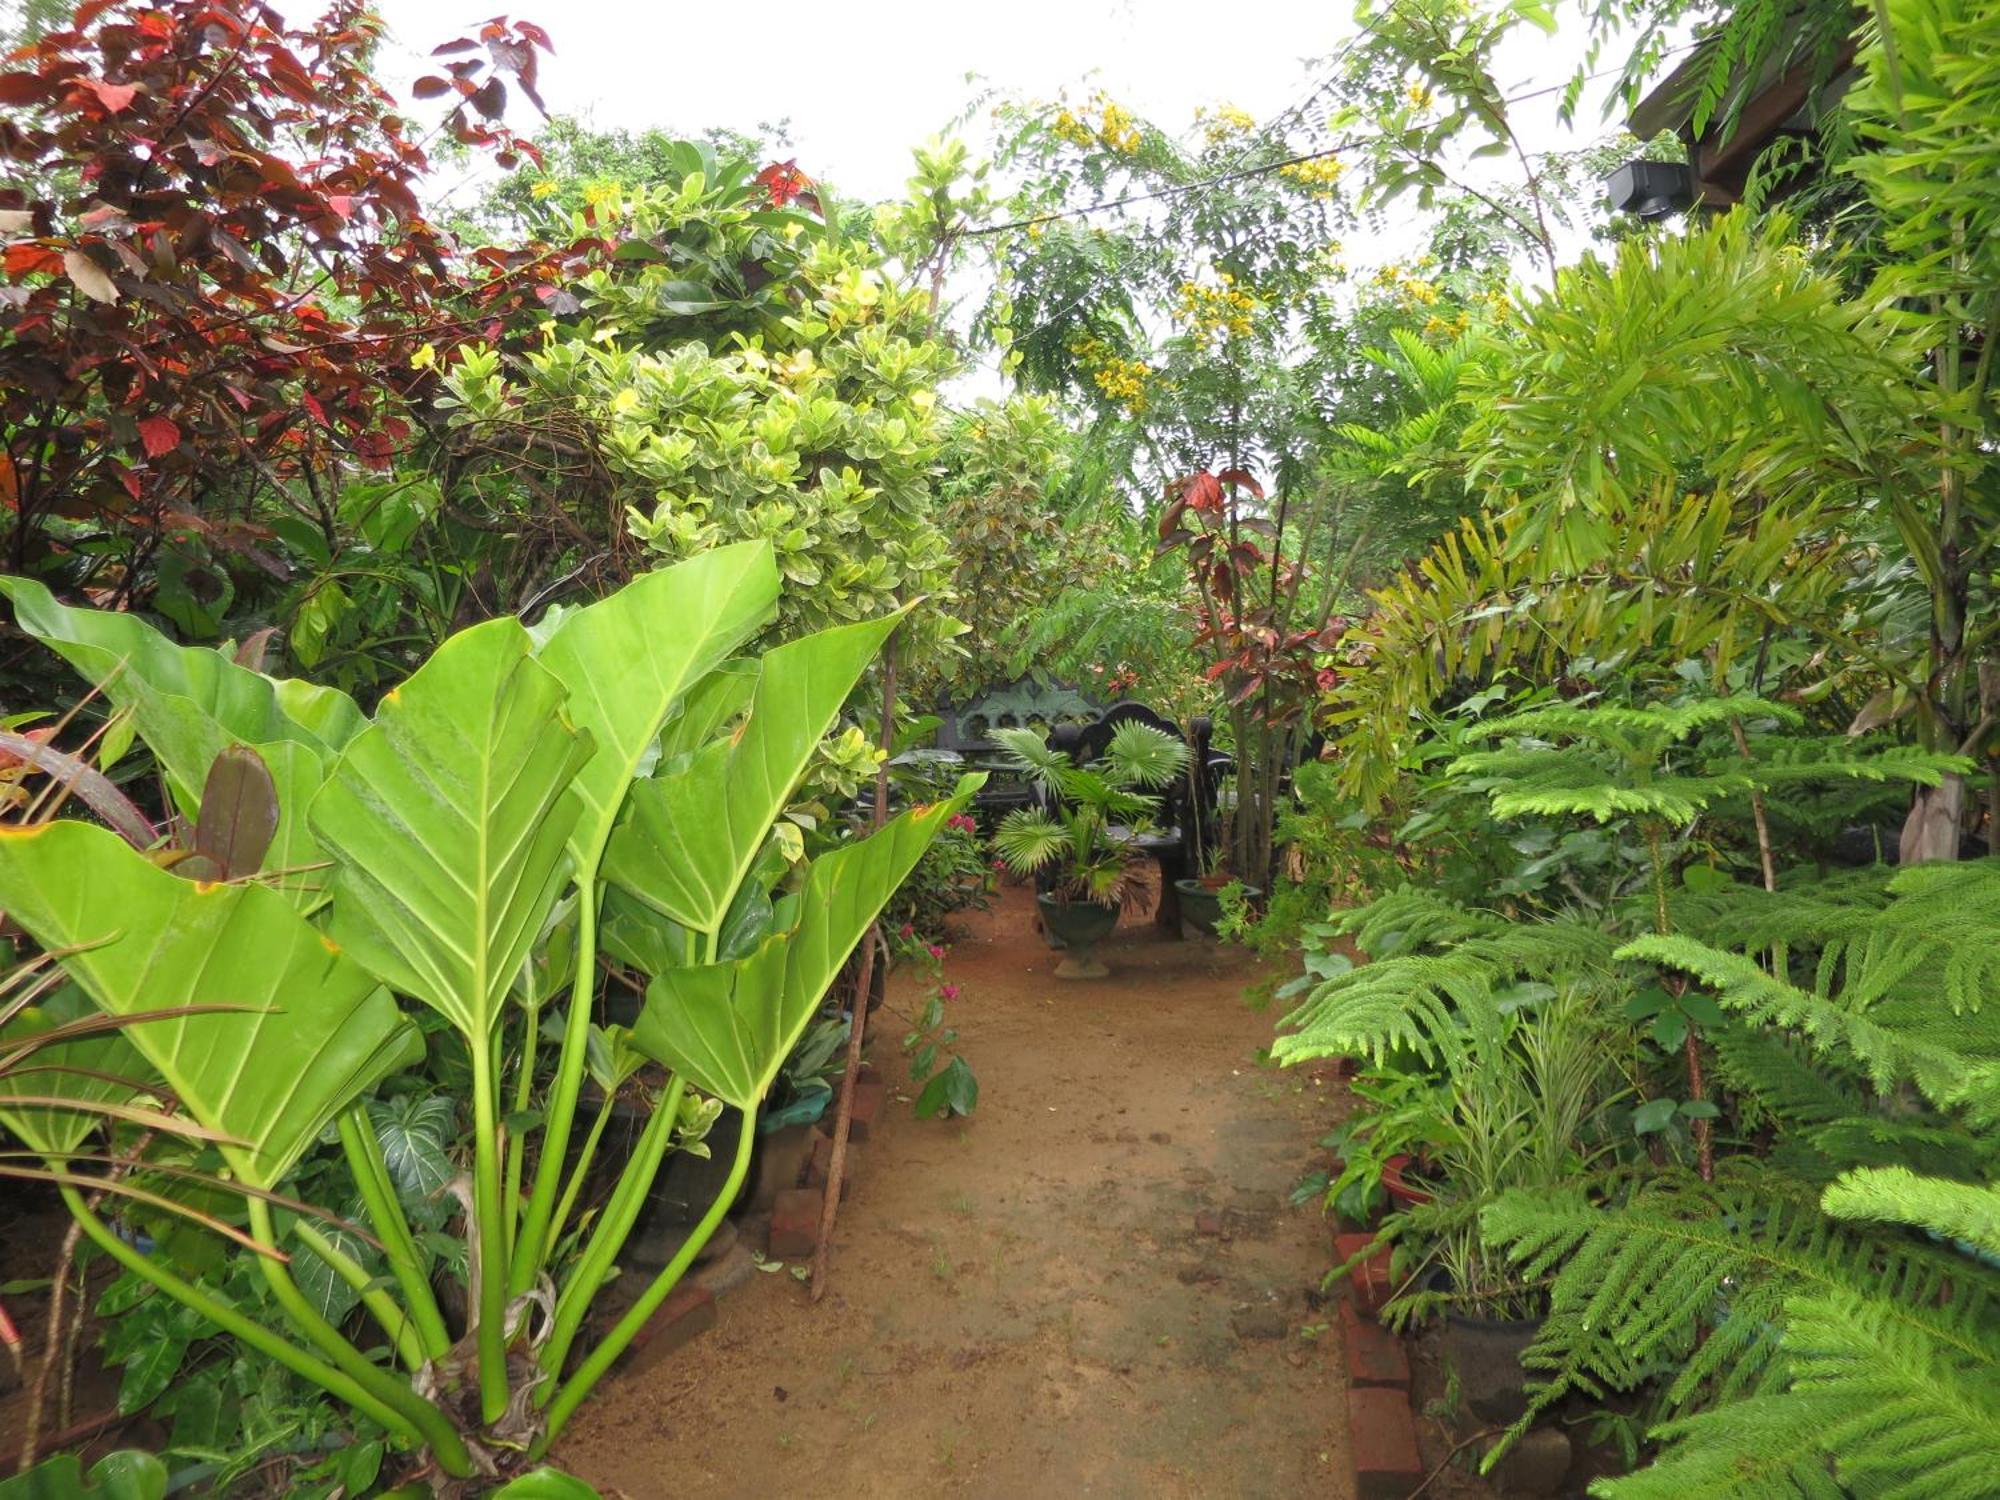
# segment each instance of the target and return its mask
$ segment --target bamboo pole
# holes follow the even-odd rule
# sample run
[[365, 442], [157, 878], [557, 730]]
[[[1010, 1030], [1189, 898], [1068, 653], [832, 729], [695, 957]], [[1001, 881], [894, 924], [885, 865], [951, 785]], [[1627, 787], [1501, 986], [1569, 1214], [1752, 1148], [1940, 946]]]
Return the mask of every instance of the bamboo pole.
[[[872, 922], [863, 937], [842, 1086], [836, 1111], [823, 1204], [811, 1269], [810, 1300], [818, 1304], [825, 1292], [831, 1238], [835, 1224], [851, 1127], [854, 1092], [859, 1078], [868, 1005], [880, 939], [878, 924]], [[880, 741], [884, 759], [877, 772], [872, 825], [878, 831], [888, 820], [888, 753], [893, 744], [897, 662], [897, 638], [892, 636], [885, 653], [884, 689]]]

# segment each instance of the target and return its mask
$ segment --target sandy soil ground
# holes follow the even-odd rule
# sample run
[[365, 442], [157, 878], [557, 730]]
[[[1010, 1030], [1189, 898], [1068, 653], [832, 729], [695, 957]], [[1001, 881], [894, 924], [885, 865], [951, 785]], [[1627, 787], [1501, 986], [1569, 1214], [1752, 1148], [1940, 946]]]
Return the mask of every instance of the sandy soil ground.
[[[1114, 976], [1085, 984], [1053, 980], [1054, 955], [1030, 931], [1031, 902], [1016, 889], [992, 912], [971, 917], [946, 973], [963, 991], [951, 1014], [983, 1092], [970, 1120], [915, 1120], [896, 1043], [905, 1026], [884, 1012], [871, 1056], [891, 1087], [890, 1116], [861, 1151], [855, 1187], [841, 1209], [829, 1295], [816, 1309], [791, 1274], [760, 1274], [720, 1299], [718, 1326], [667, 1359], [609, 1382], [574, 1424], [556, 1459], [607, 1491], [640, 1500], [692, 1493], [728, 1498], [803, 1495], [1024, 1497], [1345, 1497], [1349, 1487], [1337, 1317], [1311, 1295], [1329, 1261], [1325, 1220], [1286, 1201], [1317, 1140], [1347, 1105], [1333, 1075], [1261, 1064], [1273, 1018], [1242, 1003], [1252, 971], [1245, 956], [1130, 921], [1103, 950]], [[897, 979], [888, 1006], [911, 1009], [908, 980]]]

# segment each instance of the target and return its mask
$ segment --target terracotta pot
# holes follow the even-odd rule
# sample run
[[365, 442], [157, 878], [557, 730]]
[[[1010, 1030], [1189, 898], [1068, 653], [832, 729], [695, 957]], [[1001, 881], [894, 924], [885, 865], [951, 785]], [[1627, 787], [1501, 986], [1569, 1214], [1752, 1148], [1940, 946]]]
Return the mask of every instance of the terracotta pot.
[[1414, 1163], [1414, 1158], [1406, 1152], [1388, 1158], [1384, 1165], [1381, 1177], [1382, 1185], [1393, 1201], [1405, 1208], [1430, 1203], [1431, 1195], [1407, 1179], [1406, 1172]]

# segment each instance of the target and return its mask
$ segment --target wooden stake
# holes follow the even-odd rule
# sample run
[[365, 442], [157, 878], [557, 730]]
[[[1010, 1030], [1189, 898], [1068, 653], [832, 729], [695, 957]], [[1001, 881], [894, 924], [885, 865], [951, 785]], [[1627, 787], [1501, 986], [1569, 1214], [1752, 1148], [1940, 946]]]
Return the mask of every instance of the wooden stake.
[[[810, 1299], [816, 1305], [824, 1296], [830, 1247], [841, 1191], [847, 1145], [850, 1137], [854, 1092], [859, 1078], [867, 1013], [880, 937], [878, 925], [872, 922], [863, 938], [842, 1086], [835, 1117], [822, 1210], [812, 1263]], [[876, 779], [873, 827], [878, 830], [888, 821], [888, 753], [893, 745], [897, 658], [897, 638], [892, 635], [885, 652], [884, 690], [880, 742], [884, 757]]]

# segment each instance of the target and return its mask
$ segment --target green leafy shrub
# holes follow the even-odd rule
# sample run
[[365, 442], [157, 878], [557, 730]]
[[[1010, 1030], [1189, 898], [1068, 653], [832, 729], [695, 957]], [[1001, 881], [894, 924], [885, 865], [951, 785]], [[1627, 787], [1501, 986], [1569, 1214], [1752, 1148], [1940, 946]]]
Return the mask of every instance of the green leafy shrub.
[[[530, 630], [507, 618], [457, 633], [367, 718], [338, 692], [265, 678], [210, 650], [172, 647], [130, 617], [61, 609], [20, 581], [5, 584], [24, 620], [131, 713], [190, 819], [215, 757], [244, 746], [270, 771], [269, 848], [242, 879], [197, 881], [160, 867], [112, 833], [78, 821], [0, 830], [0, 901], [98, 1009], [120, 1019], [146, 1074], [209, 1132], [247, 1220], [248, 1258], [284, 1321], [276, 1328], [118, 1238], [72, 1185], [61, 1189], [87, 1237], [120, 1266], [461, 1478], [541, 1453], [683, 1273], [737, 1195], [754, 1132], [742, 1129], [726, 1185], [685, 1245], [612, 1330], [576, 1357], [585, 1321], [667, 1153], [698, 1142], [725, 1102], [752, 1118], [834, 977], [876, 912], [977, 784], [807, 861], [777, 827], [794, 785], [898, 615], [819, 632], [739, 662], [732, 655], [767, 625], [782, 588], [769, 546], [720, 547]], [[388, 1160], [398, 1136], [369, 1105], [377, 1087], [417, 1065], [425, 1045], [413, 1015], [463, 1049], [469, 1070], [471, 1154], [462, 1280], [474, 1295], [457, 1330], [438, 1295], [440, 1245]], [[597, 1135], [571, 1160], [579, 1092], [590, 1060], [600, 943], [651, 978], [630, 1036], [598, 1037], [613, 1085], [630, 1078], [647, 1121], [605, 1201], [589, 1216], [576, 1210]], [[277, 1198], [330, 1126], [382, 1254], [379, 1276]], [[351, 1336], [314, 1305], [284, 1258], [317, 1260], [357, 1295], [371, 1332]], [[76, 1154], [76, 1129], [12, 1108], [0, 1118], [53, 1163]], [[537, 1063], [546, 1025], [557, 1046], [545, 1088]]]

